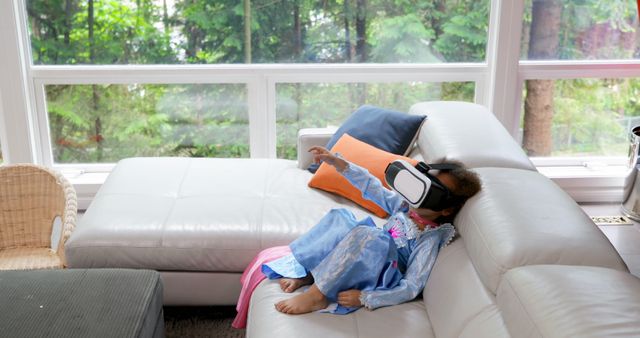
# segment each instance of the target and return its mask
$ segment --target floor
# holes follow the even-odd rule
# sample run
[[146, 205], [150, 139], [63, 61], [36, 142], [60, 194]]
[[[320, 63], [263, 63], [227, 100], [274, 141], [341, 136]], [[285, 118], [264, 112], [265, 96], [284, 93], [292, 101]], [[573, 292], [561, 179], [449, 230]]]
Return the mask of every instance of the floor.
[[[630, 220], [630, 224], [616, 225], [600, 225], [599, 227], [612, 243], [624, 260], [632, 273], [636, 276], [640, 277], [640, 223]], [[584, 211], [590, 216], [622, 216], [620, 209], [620, 204], [580, 204]]]

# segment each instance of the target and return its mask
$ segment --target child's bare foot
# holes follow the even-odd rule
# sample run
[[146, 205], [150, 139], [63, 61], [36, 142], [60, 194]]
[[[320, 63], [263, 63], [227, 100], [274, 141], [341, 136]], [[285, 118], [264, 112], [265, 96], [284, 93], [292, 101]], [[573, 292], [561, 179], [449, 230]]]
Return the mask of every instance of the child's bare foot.
[[327, 299], [314, 284], [305, 292], [289, 299], [281, 301], [275, 304], [276, 309], [280, 312], [288, 314], [303, 314], [326, 308], [329, 304]]
[[294, 291], [303, 286], [313, 284], [313, 277], [309, 274], [302, 278], [283, 278], [279, 279], [279, 283], [282, 290], [286, 293], [290, 293]]

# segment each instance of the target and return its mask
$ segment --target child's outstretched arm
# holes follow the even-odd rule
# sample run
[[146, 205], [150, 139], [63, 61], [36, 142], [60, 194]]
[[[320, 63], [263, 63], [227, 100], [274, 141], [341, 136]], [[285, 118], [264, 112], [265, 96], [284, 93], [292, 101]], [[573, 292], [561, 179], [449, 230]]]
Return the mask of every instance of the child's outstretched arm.
[[324, 147], [316, 146], [308, 150], [313, 154], [315, 163], [323, 161], [330, 165], [334, 166], [352, 185], [361, 191], [363, 197], [370, 200], [378, 205], [388, 213], [392, 214], [399, 210], [403, 204], [403, 199], [396, 193], [384, 187], [378, 178], [372, 175], [365, 169], [342, 158], [338, 155], [332, 153]]

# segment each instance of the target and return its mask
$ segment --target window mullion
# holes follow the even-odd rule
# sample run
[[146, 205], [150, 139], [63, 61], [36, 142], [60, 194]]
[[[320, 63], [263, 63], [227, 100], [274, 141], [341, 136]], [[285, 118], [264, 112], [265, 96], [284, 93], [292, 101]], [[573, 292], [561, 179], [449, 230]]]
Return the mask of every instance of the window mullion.
[[26, 17], [24, 13], [24, 4], [18, 0], [13, 1], [0, 1], [0, 13], [4, 13], [0, 22], [0, 44], [4, 50], [0, 55], [0, 62], [3, 66], [3, 71], [0, 80], [0, 92], [2, 96], [0, 100], [0, 114], [2, 115], [0, 129], [0, 136], [3, 142], [3, 155], [8, 163], [24, 162], [29, 163], [41, 163], [42, 161], [37, 150], [38, 136], [33, 127], [33, 94], [30, 89], [28, 77], [28, 68], [30, 64], [28, 57], [28, 50], [26, 43], [26, 33], [23, 28], [22, 20]]
[[249, 126], [250, 140], [250, 154], [251, 158], [267, 158], [271, 157], [269, 138], [269, 130], [275, 128], [269, 128], [269, 120], [267, 114], [269, 102], [267, 91], [269, 86], [265, 76], [256, 76], [253, 80], [248, 83]]
[[518, 133], [519, 115], [521, 100], [521, 82], [518, 78], [518, 64], [520, 53], [520, 43], [522, 27], [522, 21], [524, 6], [524, 0], [493, 0], [491, 4], [489, 31], [489, 38], [487, 46], [487, 57], [488, 69], [487, 73], [488, 85], [484, 98], [480, 98], [479, 103], [486, 105], [496, 116], [511, 134], [515, 138]]

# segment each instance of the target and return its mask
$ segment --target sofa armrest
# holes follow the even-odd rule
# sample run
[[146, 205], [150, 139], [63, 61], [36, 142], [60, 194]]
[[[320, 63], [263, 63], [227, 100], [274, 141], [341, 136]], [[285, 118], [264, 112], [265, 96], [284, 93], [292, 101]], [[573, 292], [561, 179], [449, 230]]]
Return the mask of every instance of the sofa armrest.
[[325, 128], [303, 128], [298, 131], [297, 142], [297, 152], [298, 168], [305, 169], [312, 163], [312, 157], [308, 150], [313, 146], [325, 146], [338, 128], [332, 127], [327, 127]]

